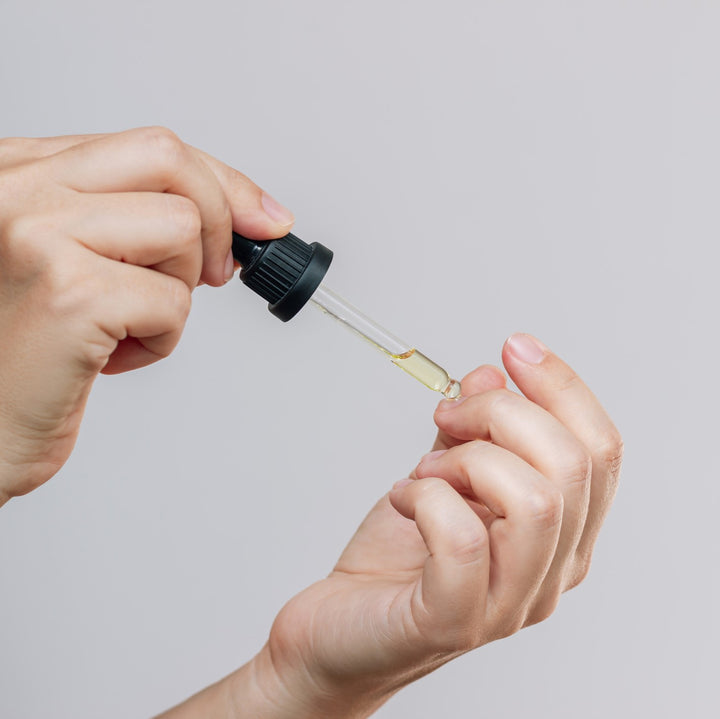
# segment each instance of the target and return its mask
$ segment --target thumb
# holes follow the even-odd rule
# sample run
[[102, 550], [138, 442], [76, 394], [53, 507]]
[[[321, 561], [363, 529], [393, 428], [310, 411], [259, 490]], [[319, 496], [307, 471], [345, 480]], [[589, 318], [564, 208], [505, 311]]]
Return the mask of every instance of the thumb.
[[528, 334], [516, 333], [508, 338], [502, 350], [503, 363], [509, 375], [523, 394], [529, 399], [542, 407], [570, 426], [588, 414], [596, 422], [600, 413], [604, 414], [593, 394], [572, 368], [568, 365], [536, 338]]

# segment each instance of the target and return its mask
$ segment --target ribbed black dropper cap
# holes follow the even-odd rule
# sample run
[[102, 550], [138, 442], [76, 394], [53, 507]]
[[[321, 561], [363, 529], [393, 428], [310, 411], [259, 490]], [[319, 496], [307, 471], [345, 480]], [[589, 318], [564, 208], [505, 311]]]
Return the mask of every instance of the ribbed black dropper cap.
[[288, 321], [306, 304], [325, 276], [333, 257], [333, 252], [319, 242], [308, 244], [292, 234], [276, 240], [254, 241], [233, 232], [232, 253], [242, 267], [239, 277], [247, 286], [269, 302], [269, 311], [283, 321]]

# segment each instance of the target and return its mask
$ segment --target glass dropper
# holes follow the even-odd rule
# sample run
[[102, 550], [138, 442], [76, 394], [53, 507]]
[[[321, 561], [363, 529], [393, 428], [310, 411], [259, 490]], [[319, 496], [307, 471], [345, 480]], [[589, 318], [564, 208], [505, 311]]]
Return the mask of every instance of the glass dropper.
[[261, 241], [251, 240], [233, 232], [232, 252], [235, 258], [242, 266], [239, 277], [247, 286], [269, 302], [269, 311], [282, 320], [287, 322], [309, 301], [384, 353], [395, 364], [427, 387], [451, 399], [457, 398], [461, 392], [460, 382], [449, 377], [446, 371], [411, 345], [399, 339], [365, 315], [321, 283], [332, 261], [333, 253], [321, 243], [308, 244], [291, 233], [277, 240]]
[[432, 390], [439, 392], [449, 399], [457, 398], [460, 394], [460, 384], [457, 380], [450, 378], [446, 371], [408, 343], [401, 340], [375, 322], [323, 284], [320, 284], [309, 300], [321, 310], [364, 339], [388, 356], [393, 363]]

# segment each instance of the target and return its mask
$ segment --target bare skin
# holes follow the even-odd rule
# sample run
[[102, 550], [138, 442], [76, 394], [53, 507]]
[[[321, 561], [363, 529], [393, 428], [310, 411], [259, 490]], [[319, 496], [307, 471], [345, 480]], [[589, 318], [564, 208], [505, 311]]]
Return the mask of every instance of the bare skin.
[[191, 303], [191, 292], [201, 281], [218, 287], [232, 274], [231, 227], [257, 240], [278, 237], [288, 233], [294, 217], [245, 176], [187, 145], [165, 128], [145, 128], [112, 135], [0, 141], [0, 334], [3, 338], [0, 380], [0, 502], [35, 489], [59, 469], [72, 451], [90, 388], [99, 371], [108, 374], [136, 369], [169, 355], [180, 338]]
[[[462, 401], [442, 401], [434, 416], [439, 432], [432, 452], [375, 505], [355, 534], [331, 574], [291, 599], [278, 615], [265, 646], [248, 664], [163, 715], [165, 719], [228, 717], [367, 717], [402, 687], [461, 654], [547, 618], [553, 612], [562, 593], [580, 583], [589, 569], [593, 548], [617, 487], [622, 448], [620, 435], [592, 393], [566, 364], [533, 337], [514, 334], [502, 348], [502, 364], [520, 393], [506, 389], [506, 373], [486, 364], [464, 377]], [[168, 355], [177, 343], [190, 307], [190, 293], [200, 281], [219, 286], [231, 275], [230, 228], [260, 240], [280, 236], [289, 230], [293, 217], [243, 175], [189, 146], [161, 127], [103, 136], [0, 141], [0, 330], [4, 339], [0, 365], [0, 503], [34, 489], [56, 472], [72, 451], [88, 393], [97, 374], [130, 371]]]

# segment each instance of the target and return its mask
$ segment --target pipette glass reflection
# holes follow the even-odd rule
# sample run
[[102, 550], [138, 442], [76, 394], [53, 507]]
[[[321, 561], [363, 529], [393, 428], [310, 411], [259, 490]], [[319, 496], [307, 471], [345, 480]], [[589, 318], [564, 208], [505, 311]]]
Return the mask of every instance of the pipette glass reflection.
[[271, 241], [255, 241], [233, 232], [232, 253], [243, 268], [239, 276], [243, 283], [267, 301], [270, 312], [283, 321], [289, 321], [309, 301], [350, 329], [388, 356], [392, 362], [429, 388], [453, 400], [460, 395], [460, 382], [449, 377], [446, 371], [409, 344], [399, 339], [369, 318], [321, 283], [332, 261], [333, 252], [318, 242], [308, 244], [293, 234]]
[[401, 340], [376, 323], [323, 284], [320, 284], [309, 300], [323, 311], [360, 336], [388, 356], [392, 362], [429, 388], [443, 394], [446, 398], [453, 399], [460, 395], [460, 384], [457, 380], [450, 378], [446, 371], [408, 343]]

